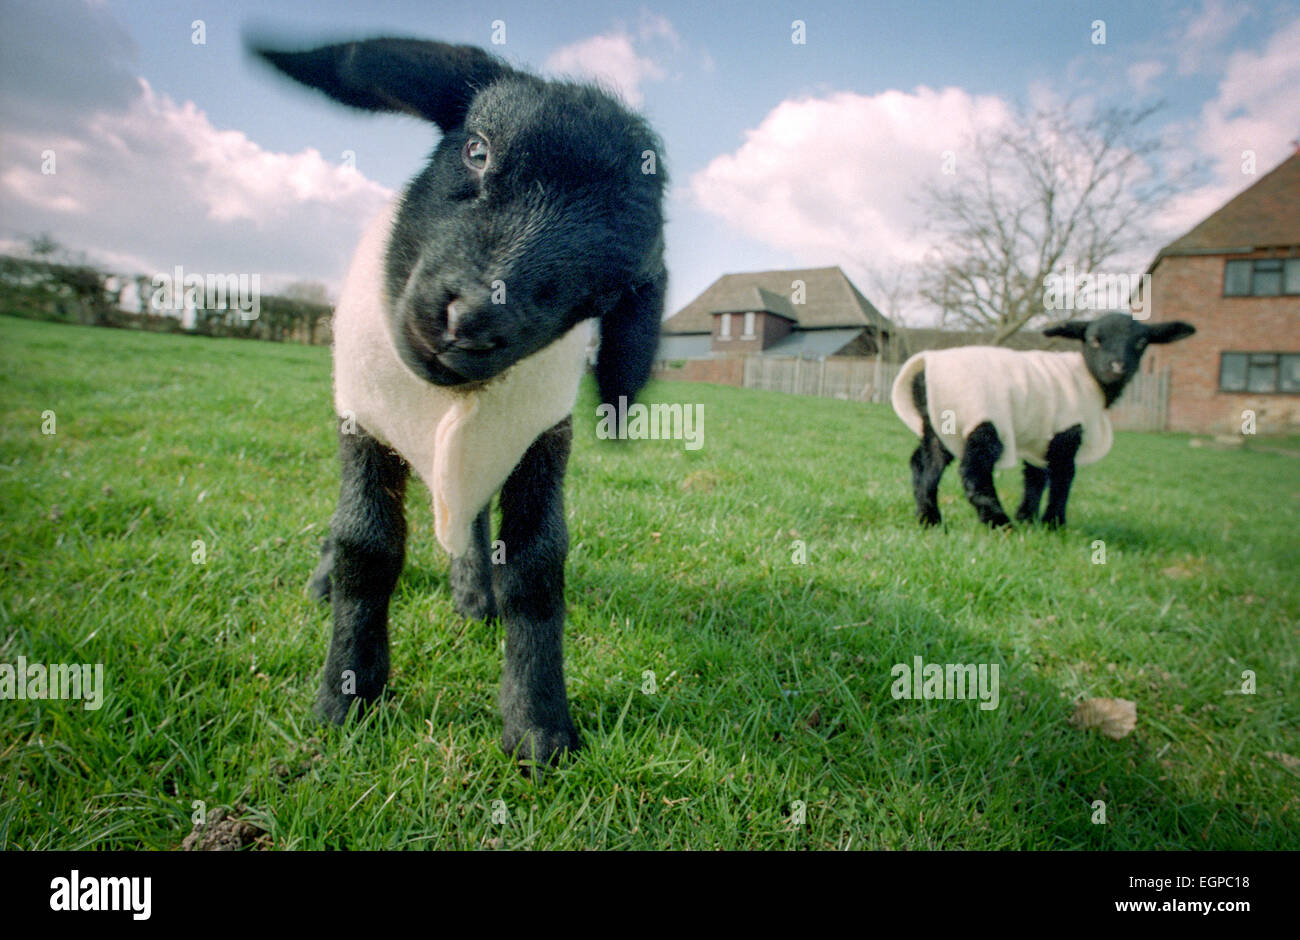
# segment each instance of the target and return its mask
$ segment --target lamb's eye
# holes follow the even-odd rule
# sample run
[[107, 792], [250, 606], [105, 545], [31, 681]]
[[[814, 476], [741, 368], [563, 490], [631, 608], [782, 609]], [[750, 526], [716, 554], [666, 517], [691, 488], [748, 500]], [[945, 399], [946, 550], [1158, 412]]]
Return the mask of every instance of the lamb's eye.
[[490, 154], [490, 149], [486, 140], [479, 136], [475, 135], [469, 138], [464, 146], [462, 153], [463, 161], [467, 167], [479, 173], [483, 172], [487, 166]]
[[1090, 345], [1095, 348], [1100, 348], [1102, 344], [1099, 337], [1093, 336], [1089, 341]]

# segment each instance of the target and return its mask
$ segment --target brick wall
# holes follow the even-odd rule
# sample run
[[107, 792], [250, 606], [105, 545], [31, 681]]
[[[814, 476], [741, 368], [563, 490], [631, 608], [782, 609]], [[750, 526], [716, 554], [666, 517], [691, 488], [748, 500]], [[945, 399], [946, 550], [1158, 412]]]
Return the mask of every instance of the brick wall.
[[[1209, 433], [1241, 433], [1242, 413], [1247, 409], [1255, 411], [1258, 433], [1295, 433], [1300, 430], [1300, 395], [1219, 391], [1220, 352], [1300, 352], [1300, 297], [1222, 297], [1225, 256], [1167, 257], [1160, 262], [1152, 276], [1153, 321], [1185, 319], [1198, 329], [1195, 336], [1169, 345], [1151, 347], [1142, 366], [1146, 369], [1170, 368], [1169, 430]], [[1236, 258], [1275, 257], [1266, 253], [1232, 255]]]
[[724, 339], [721, 334], [721, 324], [724, 314], [713, 314], [711, 349], [715, 352], [725, 354], [751, 354], [767, 348], [791, 333], [794, 326], [785, 318], [761, 311], [757, 311], [754, 318], [754, 334], [748, 337], [744, 334], [745, 312], [734, 312], [729, 314], [730, 335]]
[[694, 381], [737, 386], [742, 386], [744, 379], [744, 357], [716, 357], [708, 359], [695, 359], [685, 360], [682, 366], [675, 368], [665, 364], [655, 369], [654, 377], [667, 380]]

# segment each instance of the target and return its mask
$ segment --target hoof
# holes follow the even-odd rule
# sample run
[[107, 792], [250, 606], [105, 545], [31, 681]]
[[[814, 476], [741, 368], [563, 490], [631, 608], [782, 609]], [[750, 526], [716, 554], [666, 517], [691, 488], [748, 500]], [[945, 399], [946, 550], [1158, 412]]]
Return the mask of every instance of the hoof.
[[358, 701], [357, 696], [327, 695], [323, 693], [318, 696], [312, 710], [314, 715], [321, 723], [340, 726], [345, 723], [352, 705]]
[[533, 727], [505, 730], [501, 742], [504, 753], [513, 757], [526, 775], [532, 767], [544, 767], [555, 766], [568, 756], [581, 750], [581, 740], [573, 725], [556, 730]]
[[465, 619], [486, 621], [495, 618], [497, 614], [494, 599], [490, 593], [478, 592], [467, 592], [463, 594], [453, 591], [453, 606], [457, 613]]

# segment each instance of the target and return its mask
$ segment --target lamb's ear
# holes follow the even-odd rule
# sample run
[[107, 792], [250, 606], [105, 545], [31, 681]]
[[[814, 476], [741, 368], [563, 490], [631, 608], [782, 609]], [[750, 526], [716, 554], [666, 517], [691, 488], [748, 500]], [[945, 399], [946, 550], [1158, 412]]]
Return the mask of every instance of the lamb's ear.
[[1088, 321], [1076, 320], [1071, 320], [1048, 328], [1043, 331], [1043, 335], [1047, 337], [1061, 337], [1069, 339], [1084, 340]]
[[1149, 343], [1170, 343], [1193, 335], [1196, 331], [1194, 326], [1184, 321], [1168, 321], [1149, 325], [1147, 329], [1148, 333], [1147, 337]]
[[444, 130], [460, 126], [476, 91], [506, 75], [520, 75], [478, 47], [408, 39], [382, 38], [324, 46], [304, 51], [289, 51], [259, 38], [245, 37], [249, 50], [294, 80], [323, 92], [338, 102], [366, 110], [408, 113], [429, 120]]
[[667, 279], [666, 270], [661, 269], [655, 277], [626, 291], [614, 306], [602, 316], [600, 324], [600, 342], [595, 371], [601, 401], [617, 407], [620, 396], [625, 396], [630, 404], [649, 379], [657, 349], [663, 312]]

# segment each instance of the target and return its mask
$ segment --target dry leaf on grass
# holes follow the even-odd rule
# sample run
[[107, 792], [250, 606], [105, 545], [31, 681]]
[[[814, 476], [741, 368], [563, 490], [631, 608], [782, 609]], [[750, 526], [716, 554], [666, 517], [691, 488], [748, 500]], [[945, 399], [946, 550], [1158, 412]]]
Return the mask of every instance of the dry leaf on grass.
[[1101, 698], [1094, 698], [1077, 702], [1070, 723], [1076, 727], [1085, 730], [1095, 728], [1108, 737], [1114, 740], [1122, 739], [1134, 730], [1137, 718], [1135, 702], [1123, 699]]
[[706, 470], [700, 470], [689, 474], [680, 481], [678, 485], [683, 492], [711, 492], [722, 479], [716, 472]]

